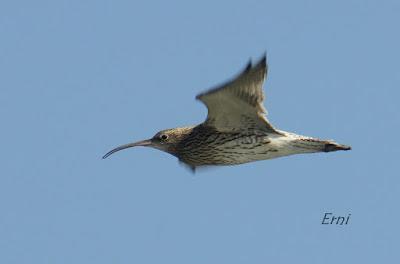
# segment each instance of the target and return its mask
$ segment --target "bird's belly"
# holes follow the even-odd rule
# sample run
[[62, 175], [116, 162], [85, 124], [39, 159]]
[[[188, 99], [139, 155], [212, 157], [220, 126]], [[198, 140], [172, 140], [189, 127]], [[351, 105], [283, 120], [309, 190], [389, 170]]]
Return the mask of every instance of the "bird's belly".
[[255, 145], [247, 144], [236, 146], [231, 146], [227, 148], [225, 146], [223, 157], [226, 164], [238, 164], [250, 162], [254, 161], [270, 159], [275, 158], [281, 156], [278, 150], [274, 148], [268, 144], [257, 144]]

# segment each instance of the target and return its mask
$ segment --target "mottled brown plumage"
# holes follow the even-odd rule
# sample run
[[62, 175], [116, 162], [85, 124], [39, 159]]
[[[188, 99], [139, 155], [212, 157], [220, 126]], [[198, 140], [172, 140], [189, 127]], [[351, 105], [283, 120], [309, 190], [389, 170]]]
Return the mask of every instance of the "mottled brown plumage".
[[264, 99], [263, 84], [267, 71], [266, 57], [264, 56], [254, 67], [250, 63], [237, 77], [218, 87], [198, 95], [196, 99], [201, 101], [208, 107], [208, 115], [206, 121], [196, 126], [169, 129], [158, 132], [153, 138], [120, 146], [107, 153], [104, 158], [120, 150], [136, 146], [149, 146], [166, 152], [175, 156], [182, 162], [193, 170], [198, 166], [211, 165], [231, 165], [295, 154], [317, 152], [328, 152], [340, 150], [350, 150], [349, 146], [339, 144], [330, 140], [323, 140], [302, 136], [276, 129], [268, 121], [265, 115], [266, 111], [262, 104]]

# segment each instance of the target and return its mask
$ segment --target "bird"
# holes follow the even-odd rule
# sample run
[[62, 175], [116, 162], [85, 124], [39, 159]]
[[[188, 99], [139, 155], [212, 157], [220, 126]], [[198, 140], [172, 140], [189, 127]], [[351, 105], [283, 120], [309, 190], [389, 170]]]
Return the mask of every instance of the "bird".
[[250, 59], [245, 68], [233, 78], [224, 83], [197, 95], [196, 99], [204, 103], [208, 110], [207, 118], [204, 122], [197, 125], [162, 130], [156, 133], [152, 138], [119, 146], [113, 149], [104, 155], [103, 160], [118, 151], [137, 146], [150, 147], [173, 155], [182, 163], [195, 173], [197, 167], [220, 165], [234, 165], [286, 156], [296, 154], [350, 150], [350, 146], [337, 143], [332, 140], [322, 140], [317, 138], [300, 135], [275, 128], [267, 118], [267, 111], [263, 105], [264, 97], [263, 85], [268, 71], [266, 52], [254, 65]]

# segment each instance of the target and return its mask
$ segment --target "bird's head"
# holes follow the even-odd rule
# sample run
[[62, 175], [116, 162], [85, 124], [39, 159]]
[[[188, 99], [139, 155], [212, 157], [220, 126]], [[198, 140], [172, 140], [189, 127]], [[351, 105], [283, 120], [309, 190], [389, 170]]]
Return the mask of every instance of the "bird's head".
[[103, 156], [103, 159], [118, 151], [128, 148], [139, 146], [151, 147], [172, 154], [176, 154], [176, 146], [192, 131], [192, 127], [185, 127], [183, 128], [176, 128], [163, 130], [156, 133], [152, 138], [145, 140], [135, 142], [122, 145], [117, 147], [113, 149]]

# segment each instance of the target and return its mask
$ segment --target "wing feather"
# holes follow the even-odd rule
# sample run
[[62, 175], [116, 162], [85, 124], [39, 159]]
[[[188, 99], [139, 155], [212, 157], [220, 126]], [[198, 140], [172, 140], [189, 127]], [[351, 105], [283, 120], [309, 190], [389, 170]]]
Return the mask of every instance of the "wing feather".
[[265, 115], [267, 112], [263, 106], [264, 94], [262, 87], [266, 76], [268, 67], [266, 61], [266, 55], [254, 66], [250, 62], [247, 66], [239, 75], [224, 84], [200, 94], [196, 98], [204, 103], [208, 109], [208, 115], [204, 124], [208, 126], [214, 126], [218, 131], [225, 132], [251, 129], [280, 134], [268, 121]]

